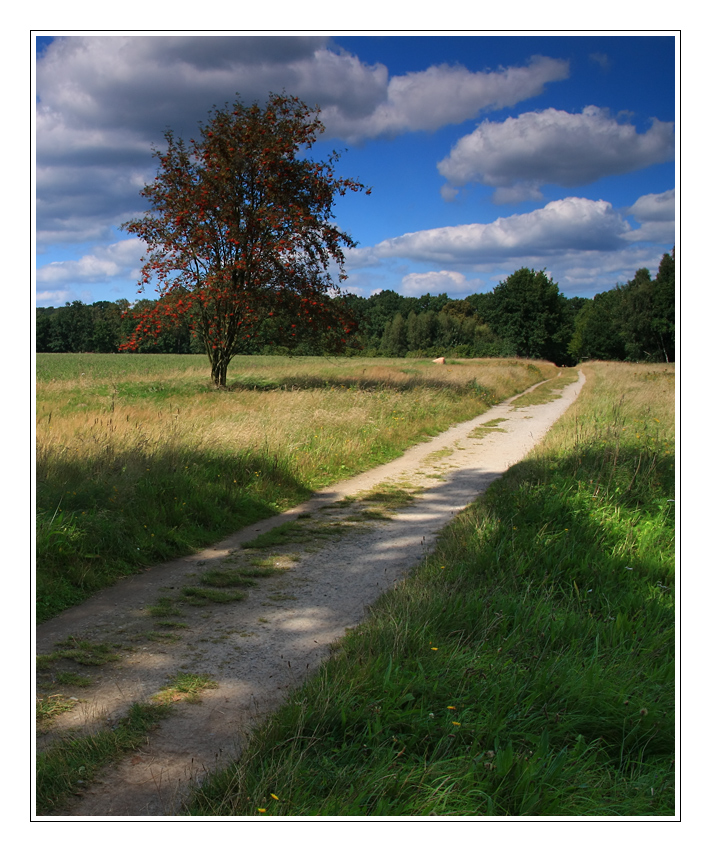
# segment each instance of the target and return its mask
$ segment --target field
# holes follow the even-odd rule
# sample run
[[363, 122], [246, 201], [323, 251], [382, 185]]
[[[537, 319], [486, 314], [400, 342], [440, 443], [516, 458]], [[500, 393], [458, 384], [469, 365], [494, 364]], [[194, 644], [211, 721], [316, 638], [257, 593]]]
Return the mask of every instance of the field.
[[[184, 809], [187, 816], [670, 816], [675, 813], [674, 366], [588, 363], [582, 394], [531, 455], [513, 468], [443, 532], [436, 552], [376, 603], [369, 618], [344, 638], [329, 661], [254, 735], [239, 761], [209, 778]], [[442, 367], [425, 362], [259, 359], [235, 365], [231, 392], [213, 392], [202, 360], [183, 356], [49, 356], [38, 360], [38, 582], [48, 614], [149, 562], [144, 553], [182, 552], [301, 499], [311, 489], [397, 455], [405, 446], [484, 410], [490, 403], [557, 371], [549, 365], [514, 362], [459, 362]], [[133, 752], [181, 694], [188, 700], [211, 683], [174, 682], [161, 702], [135, 706], [115, 730], [75, 741], [39, 757], [38, 792], [48, 813], [88, 768]], [[98, 664], [108, 650], [77, 641], [61, 643], [54, 655]], [[66, 710], [54, 693], [38, 703], [40, 725]], [[81, 677], [64, 673], [56, 682], [80, 686]], [[184, 494], [178, 509], [174, 479]]]
[[513, 468], [447, 528], [436, 551], [406, 581], [382, 597], [368, 620], [346, 636], [332, 659], [257, 732], [239, 762], [211, 778], [195, 796], [187, 811], [191, 815], [336, 816], [667, 816], [675, 814], [674, 439], [674, 369], [668, 365], [584, 364], [587, 382], [580, 397], [527, 460]]
[[393, 458], [409, 446], [486, 410], [490, 405], [558, 373], [551, 363], [510, 360], [457, 361], [443, 366], [426, 361], [307, 358], [237, 358], [230, 367], [227, 393], [210, 386], [208, 362], [203, 356], [41, 354], [37, 356], [37, 561], [36, 584], [37, 616], [41, 622], [121, 577], [160, 561], [194, 551], [246, 525], [295, 505], [316, 489]]

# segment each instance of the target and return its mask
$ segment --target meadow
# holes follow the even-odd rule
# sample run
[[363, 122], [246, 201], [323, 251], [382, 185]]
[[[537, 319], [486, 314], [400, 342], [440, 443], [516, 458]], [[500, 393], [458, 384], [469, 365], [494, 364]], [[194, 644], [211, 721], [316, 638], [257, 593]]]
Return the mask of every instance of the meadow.
[[586, 383], [579, 398], [526, 460], [515, 466], [445, 530], [434, 553], [375, 605], [369, 618], [344, 638], [331, 659], [255, 734], [239, 761], [208, 779], [185, 811], [189, 815], [302, 816], [667, 816], [675, 814], [674, 369], [671, 365], [585, 363]]
[[203, 356], [159, 355], [37, 354], [36, 438], [37, 554], [36, 585], [37, 618], [40, 623], [119, 579], [153, 564], [197, 550], [242, 527], [299, 503], [319, 488], [395, 458], [409, 446], [486, 410], [489, 406], [559, 372], [552, 364], [511, 359], [459, 360], [442, 366], [426, 360], [236, 357], [228, 375], [229, 391], [216, 391], [210, 382], [209, 364]]

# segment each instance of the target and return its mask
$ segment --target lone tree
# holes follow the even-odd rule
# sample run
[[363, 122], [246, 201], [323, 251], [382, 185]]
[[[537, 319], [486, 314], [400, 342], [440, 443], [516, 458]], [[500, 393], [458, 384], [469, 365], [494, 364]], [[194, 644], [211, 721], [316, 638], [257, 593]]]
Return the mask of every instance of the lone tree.
[[263, 109], [257, 102], [248, 108], [238, 101], [231, 108], [213, 109], [207, 124], [200, 127], [200, 138], [187, 143], [166, 131], [167, 151], [153, 153], [161, 162], [156, 179], [140, 193], [151, 203], [150, 213], [121, 226], [147, 243], [139, 292], [154, 278], [161, 299], [141, 317], [135, 331], [120, 348], [135, 351], [142, 340], [186, 319], [203, 342], [212, 367], [212, 378], [217, 387], [225, 387], [228, 364], [237, 353], [249, 351], [256, 339], [289, 347], [304, 339], [319, 339], [328, 349], [339, 350], [356, 323], [347, 312], [328, 268], [337, 268], [339, 282], [345, 280], [343, 248], [357, 245], [332, 222], [335, 197], [366, 189], [359, 181], [335, 178], [336, 151], [320, 163], [303, 156], [325, 129], [317, 115], [296, 97], [272, 94]]

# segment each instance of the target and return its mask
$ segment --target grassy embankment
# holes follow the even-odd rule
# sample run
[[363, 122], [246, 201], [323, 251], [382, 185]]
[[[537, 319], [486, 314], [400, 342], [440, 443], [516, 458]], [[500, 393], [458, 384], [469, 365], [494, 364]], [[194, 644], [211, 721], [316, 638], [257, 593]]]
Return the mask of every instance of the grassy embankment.
[[383, 596], [366, 622], [344, 639], [338, 652], [255, 736], [239, 762], [211, 779], [193, 800], [188, 813], [196, 815], [670, 815], [674, 813], [674, 375], [673, 366], [585, 364], [587, 382], [580, 397], [535, 452], [489, 489], [485, 497], [456, 519], [441, 538], [437, 552], [396, 589]]
[[217, 392], [210, 386], [208, 361], [200, 356], [122, 355], [37, 355], [37, 620], [43, 621], [119, 578], [156, 562], [195, 551], [244, 526], [296, 504], [318, 488], [394, 458], [408, 446], [482, 412], [492, 404], [558, 372], [553, 365], [509, 360], [462, 361], [444, 366], [424, 361], [305, 358], [236, 358], [230, 369], [231, 392]]

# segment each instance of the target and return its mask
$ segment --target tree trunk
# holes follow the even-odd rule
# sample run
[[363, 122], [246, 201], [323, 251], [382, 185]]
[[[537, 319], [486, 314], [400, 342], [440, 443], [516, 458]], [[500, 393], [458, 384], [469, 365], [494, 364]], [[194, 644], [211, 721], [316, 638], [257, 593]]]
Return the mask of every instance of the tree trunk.
[[212, 361], [211, 376], [212, 380], [218, 388], [226, 388], [226, 378], [228, 362], [223, 356], [215, 356]]

